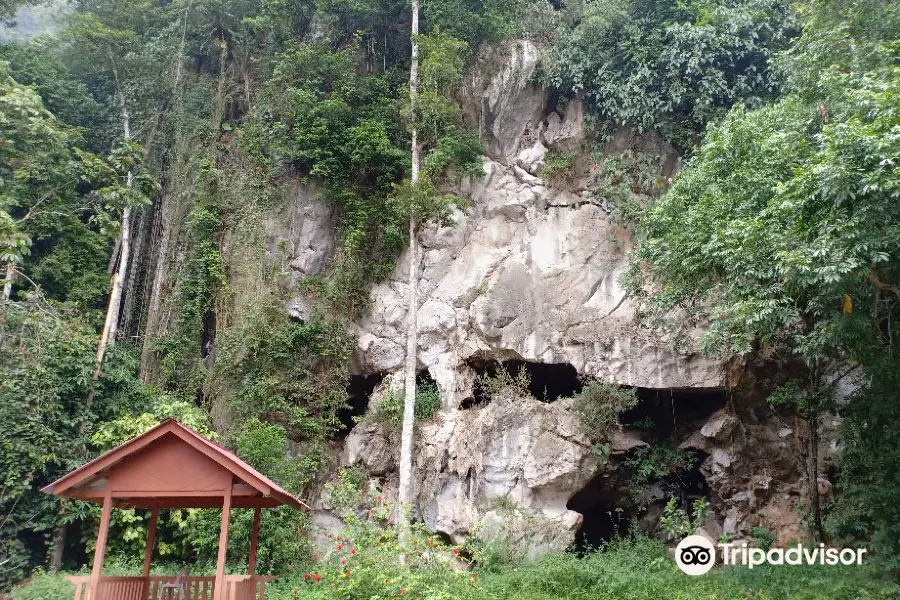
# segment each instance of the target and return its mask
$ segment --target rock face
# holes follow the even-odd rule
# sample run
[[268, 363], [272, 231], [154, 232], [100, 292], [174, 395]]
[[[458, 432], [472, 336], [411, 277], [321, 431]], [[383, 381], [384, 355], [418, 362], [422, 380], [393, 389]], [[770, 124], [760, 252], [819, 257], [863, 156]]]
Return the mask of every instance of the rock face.
[[[486, 406], [474, 409], [442, 412], [434, 421], [421, 426], [415, 459], [414, 495], [418, 498], [418, 513], [430, 531], [443, 533], [457, 543], [473, 532], [489, 539], [500, 532], [513, 534], [509, 542], [525, 549], [533, 556], [550, 549], [563, 550], [569, 545], [582, 521], [581, 514], [565, 508], [569, 498], [584, 486], [599, 467], [590, 443], [582, 434], [580, 423], [570, 410], [570, 399], [547, 405], [535, 399], [501, 396]], [[346, 462], [364, 466], [372, 476], [390, 476], [396, 465], [396, 442], [388, 439], [377, 424], [354, 428], [346, 443]]]
[[[568, 548], [582, 524], [582, 515], [566, 506], [589, 483], [611, 489], [622, 483], [615, 472], [622, 457], [647, 443], [638, 433], [626, 432], [611, 444], [612, 460], [598, 460], [567, 400], [545, 403], [530, 397], [501, 397], [467, 410], [461, 408], [473, 395], [475, 361], [500, 360], [571, 364], [581, 376], [636, 387], [662, 389], [724, 389], [729, 379], [724, 363], [699, 357], [678, 355], [666, 349], [655, 335], [635, 325], [633, 311], [620, 282], [631, 243], [629, 232], [612, 221], [610, 199], [598, 196], [579, 172], [562, 184], [540, 178], [549, 149], [572, 153], [584, 148], [583, 105], [576, 99], [563, 111], [547, 106], [547, 95], [531, 81], [539, 53], [529, 42], [516, 42], [482, 56], [482, 65], [468, 76], [460, 98], [465, 117], [482, 132], [487, 154], [483, 159], [483, 178], [466, 178], [455, 192], [469, 200], [468, 211], [455, 213], [453, 226], [423, 231], [418, 316], [420, 365], [438, 384], [443, 405], [436, 418], [419, 429], [414, 461], [415, 513], [431, 529], [459, 542], [470, 533], [486, 538], [501, 534], [529, 555]], [[783, 434], [786, 426], [770, 413], [749, 423], [723, 409], [689, 424], [674, 443], [701, 453], [715, 513], [711, 530], [744, 531], [754, 525], [782, 528], [792, 534], [798, 525], [792, 509], [799, 492], [795, 450]], [[361, 373], [389, 373], [384, 386], [399, 386], [405, 353], [407, 255], [402, 257], [392, 278], [372, 288], [372, 311], [358, 323], [357, 362]], [[399, 445], [377, 425], [361, 423], [345, 439], [341, 464], [362, 466], [389, 496], [395, 492]], [[670, 177], [680, 160], [671, 148], [651, 136], [621, 135], [608, 144], [608, 151], [649, 150], [660, 156], [658, 176]], [[300, 250], [294, 263], [315, 263]], [[658, 485], [650, 497], [665, 500]]]
[[[465, 180], [456, 192], [469, 200], [469, 211], [456, 213], [454, 226], [424, 231], [419, 319], [419, 359], [439, 384], [448, 409], [470, 394], [471, 376], [465, 362], [472, 357], [510, 358], [551, 363], [570, 363], [583, 375], [628, 385], [661, 388], [712, 388], [724, 385], [721, 364], [696, 357], [678, 357], [665, 349], [653, 335], [634, 326], [633, 311], [619, 282], [630, 243], [629, 233], [611, 221], [606, 200], [575, 184], [560, 188], [534, 175], [548, 145], [580, 144], [583, 139], [581, 102], [571, 102], [564, 116], [554, 112], [544, 116], [545, 94], [530, 82], [538, 51], [528, 42], [518, 42], [487, 57], [501, 68], [490, 78], [472, 75], [465, 95], [469, 102], [483, 107], [480, 122], [491, 158], [484, 157], [484, 177]], [[405, 277], [407, 256], [403, 256], [392, 279], [374, 287], [372, 312], [359, 323], [358, 359], [363, 372], [392, 372], [402, 367], [405, 353]], [[615, 143], [628, 143], [628, 135]], [[642, 138], [631, 145], [648, 143]]]

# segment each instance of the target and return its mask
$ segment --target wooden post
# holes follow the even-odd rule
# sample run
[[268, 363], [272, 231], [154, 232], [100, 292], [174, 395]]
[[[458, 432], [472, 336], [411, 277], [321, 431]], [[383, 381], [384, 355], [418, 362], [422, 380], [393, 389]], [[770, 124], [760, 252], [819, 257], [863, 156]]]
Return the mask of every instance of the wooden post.
[[158, 517], [158, 508], [154, 507], [151, 511], [150, 519], [148, 525], [144, 559], [142, 574], [143, 579], [142, 586], [143, 592], [141, 598], [143, 599], [147, 598], [149, 591], [149, 578], [155, 541], [156, 530]]
[[[247, 600], [256, 600], [257, 596], [257, 583], [256, 579], [257, 559], [258, 544], [261, 512], [261, 507], [257, 506], [254, 510], [254, 514], [251, 535], [250, 543], [249, 566], [248, 570], [249, 578], [250, 598]], [[264, 599], [264, 594], [259, 597]]]
[[97, 540], [93, 561], [89, 592], [91, 600], [103, 600], [99, 590], [102, 570], [105, 554], [105, 549], [107, 541], [112, 504], [111, 490], [107, 489], [104, 496]]
[[226, 600], [225, 579], [225, 567], [229, 534], [230, 518], [230, 512], [232, 500], [232, 490], [230, 488], [224, 491], [223, 500], [223, 504], [220, 529], [220, 533], [217, 562], [217, 566], [213, 600]]
[[256, 575], [258, 542], [261, 513], [261, 507], [256, 507], [254, 511], [253, 525], [252, 526], [250, 543], [249, 566], [249, 574], [251, 578]]

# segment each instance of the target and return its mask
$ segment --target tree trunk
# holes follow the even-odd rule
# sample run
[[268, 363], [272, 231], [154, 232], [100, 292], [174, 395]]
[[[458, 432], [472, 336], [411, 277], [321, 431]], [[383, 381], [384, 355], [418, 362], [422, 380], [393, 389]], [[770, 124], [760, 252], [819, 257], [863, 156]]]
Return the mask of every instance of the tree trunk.
[[112, 289], [110, 294], [105, 323], [98, 346], [95, 363], [95, 368], [90, 389], [87, 400], [87, 407], [90, 408], [95, 390], [95, 384], [99, 380], [106, 348], [114, 344], [117, 331], [121, 302], [123, 283], [127, 274], [131, 244], [130, 226], [131, 222], [131, 207], [126, 206], [123, 212], [121, 255], [118, 268], [112, 279]]
[[822, 516], [821, 502], [818, 485], [819, 462], [818, 458], [819, 450], [819, 417], [815, 415], [807, 420], [809, 431], [809, 437], [808, 466], [807, 470], [808, 474], [809, 497], [812, 521], [812, 532], [816, 542], [825, 541], [825, 535]]
[[57, 523], [53, 530], [52, 539], [52, 553], [50, 559], [50, 567], [55, 572], [59, 571], [62, 565], [67, 535], [67, 526], [63, 523]]
[[[408, 310], [407, 327], [407, 350], [405, 366], [404, 406], [400, 463], [400, 476], [398, 496], [399, 510], [397, 518], [398, 530], [401, 544], [405, 543], [409, 537], [410, 525], [409, 520], [412, 496], [412, 458], [414, 438], [414, 415], [416, 391], [417, 349], [418, 272], [418, 218], [414, 213], [410, 219], [409, 233], [410, 237], [409, 272], [407, 295]], [[417, 120], [416, 109], [419, 82], [418, 67], [419, 0], [412, 0], [412, 17], [411, 32], [412, 54], [410, 72], [410, 106], [413, 123], [411, 153], [412, 157], [411, 182], [415, 186], [418, 181], [420, 166], [420, 149], [418, 144], [416, 124]]]
[[[131, 246], [131, 222], [132, 208], [126, 204], [123, 208], [120, 242], [116, 245], [121, 248], [121, 254], [117, 270], [112, 279], [112, 285], [105, 322], [98, 346], [95, 363], [95, 368], [86, 401], [86, 408], [90, 409], [96, 387], [96, 383], [100, 377], [106, 347], [115, 343], [121, 305], [122, 290], [128, 271]], [[114, 59], [110, 53], [110, 62], [114, 76], [120, 106], [123, 128], [123, 139], [127, 142], [131, 140], [130, 117], [123, 91], [120, 86]], [[126, 177], [126, 187], [133, 187], [133, 176], [130, 171]]]

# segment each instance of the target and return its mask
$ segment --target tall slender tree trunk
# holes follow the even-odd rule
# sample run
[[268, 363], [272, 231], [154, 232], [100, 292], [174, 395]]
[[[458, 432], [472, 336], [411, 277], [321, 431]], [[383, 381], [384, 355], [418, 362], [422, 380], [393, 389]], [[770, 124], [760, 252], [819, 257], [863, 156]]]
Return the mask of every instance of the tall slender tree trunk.
[[52, 550], [50, 558], [50, 567], [54, 572], [59, 571], [62, 565], [67, 537], [67, 528], [64, 523], [58, 522], [53, 529], [51, 546]]
[[811, 507], [812, 527], [815, 541], [824, 541], [825, 539], [821, 502], [818, 486], [819, 462], [819, 428], [820, 420], [817, 414], [807, 419], [809, 431], [808, 475], [809, 497]]
[[[407, 350], [405, 366], [404, 403], [400, 464], [398, 530], [401, 543], [405, 543], [409, 537], [410, 527], [409, 514], [412, 498], [412, 458], [414, 439], [414, 415], [416, 391], [417, 349], [418, 271], [418, 219], [414, 211], [410, 219], [409, 232], [410, 237], [409, 268], [407, 295], [408, 310], [407, 325]], [[416, 116], [419, 79], [418, 73], [419, 63], [417, 38], [419, 31], [419, 0], [412, 0], [410, 91], [410, 105], [413, 122], [411, 153], [412, 157], [411, 181], [414, 187], [419, 180], [420, 160], [420, 150], [417, 137]]]
[[[132, 207], [126, 204], [123, 209], [120, 242], [121, 254], [119, 258], [118, 268], [112, 278], [112, 284], [105, 321], [98, 346], [95, 362], [95, 367], [86, 402], [86, 408], [90, 409], [96, 388], [96, 383], [99, 379], [107, 346], [114, 345], [116, 337], [120, 312], [123, 286], [128, 273], [131, 245], [131, 233]], [[109, 56], [114, 75], [123, 125], [123, 139], [127, 142], [131, 140], [130, 117], [124, 94], [120, 86], [118, 74], [113, 57]], [[126, 177], [126, 186], [130, 188], [133, 184], [133, 176], [130, 171]]]

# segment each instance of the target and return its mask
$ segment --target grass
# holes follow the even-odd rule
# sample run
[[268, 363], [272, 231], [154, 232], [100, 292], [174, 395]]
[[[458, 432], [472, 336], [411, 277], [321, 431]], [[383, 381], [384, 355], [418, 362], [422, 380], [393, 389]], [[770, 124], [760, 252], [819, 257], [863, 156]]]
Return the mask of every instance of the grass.
[[[267, 600], [334, 600], [385, 600], [389, 598], [427, 600], [835, 600], [900, 599], [900, 586], [882, 576], [873, 565], [853, 566], [766, 566], [749, 569], [745, 567], [718, 568], [703, 576], [691, 577], [680, 572], [663, 544], [645, 537], [614, 542], [602, 550], [584, 555], [560, 554], [546, 556], [534, 562], [503, 565], [475, 569], [476, 578], [469, 572], [456, 572], [444, 565], [404, 568], [395, 566], [395, 556], [367, 563], [385, 565], [384, 572], [367, 572], [367, 566], [362, 562], [333, 565], [321, 563], [307, 567], [321, 575], [321, 582], [305, 581], [302, 573], [283, 577], [267, 588]], [[71, 600], [71, 587], [60, 583], [62, 576], [38, 573], [30, 584], [12, 592], [12, 600]]]

